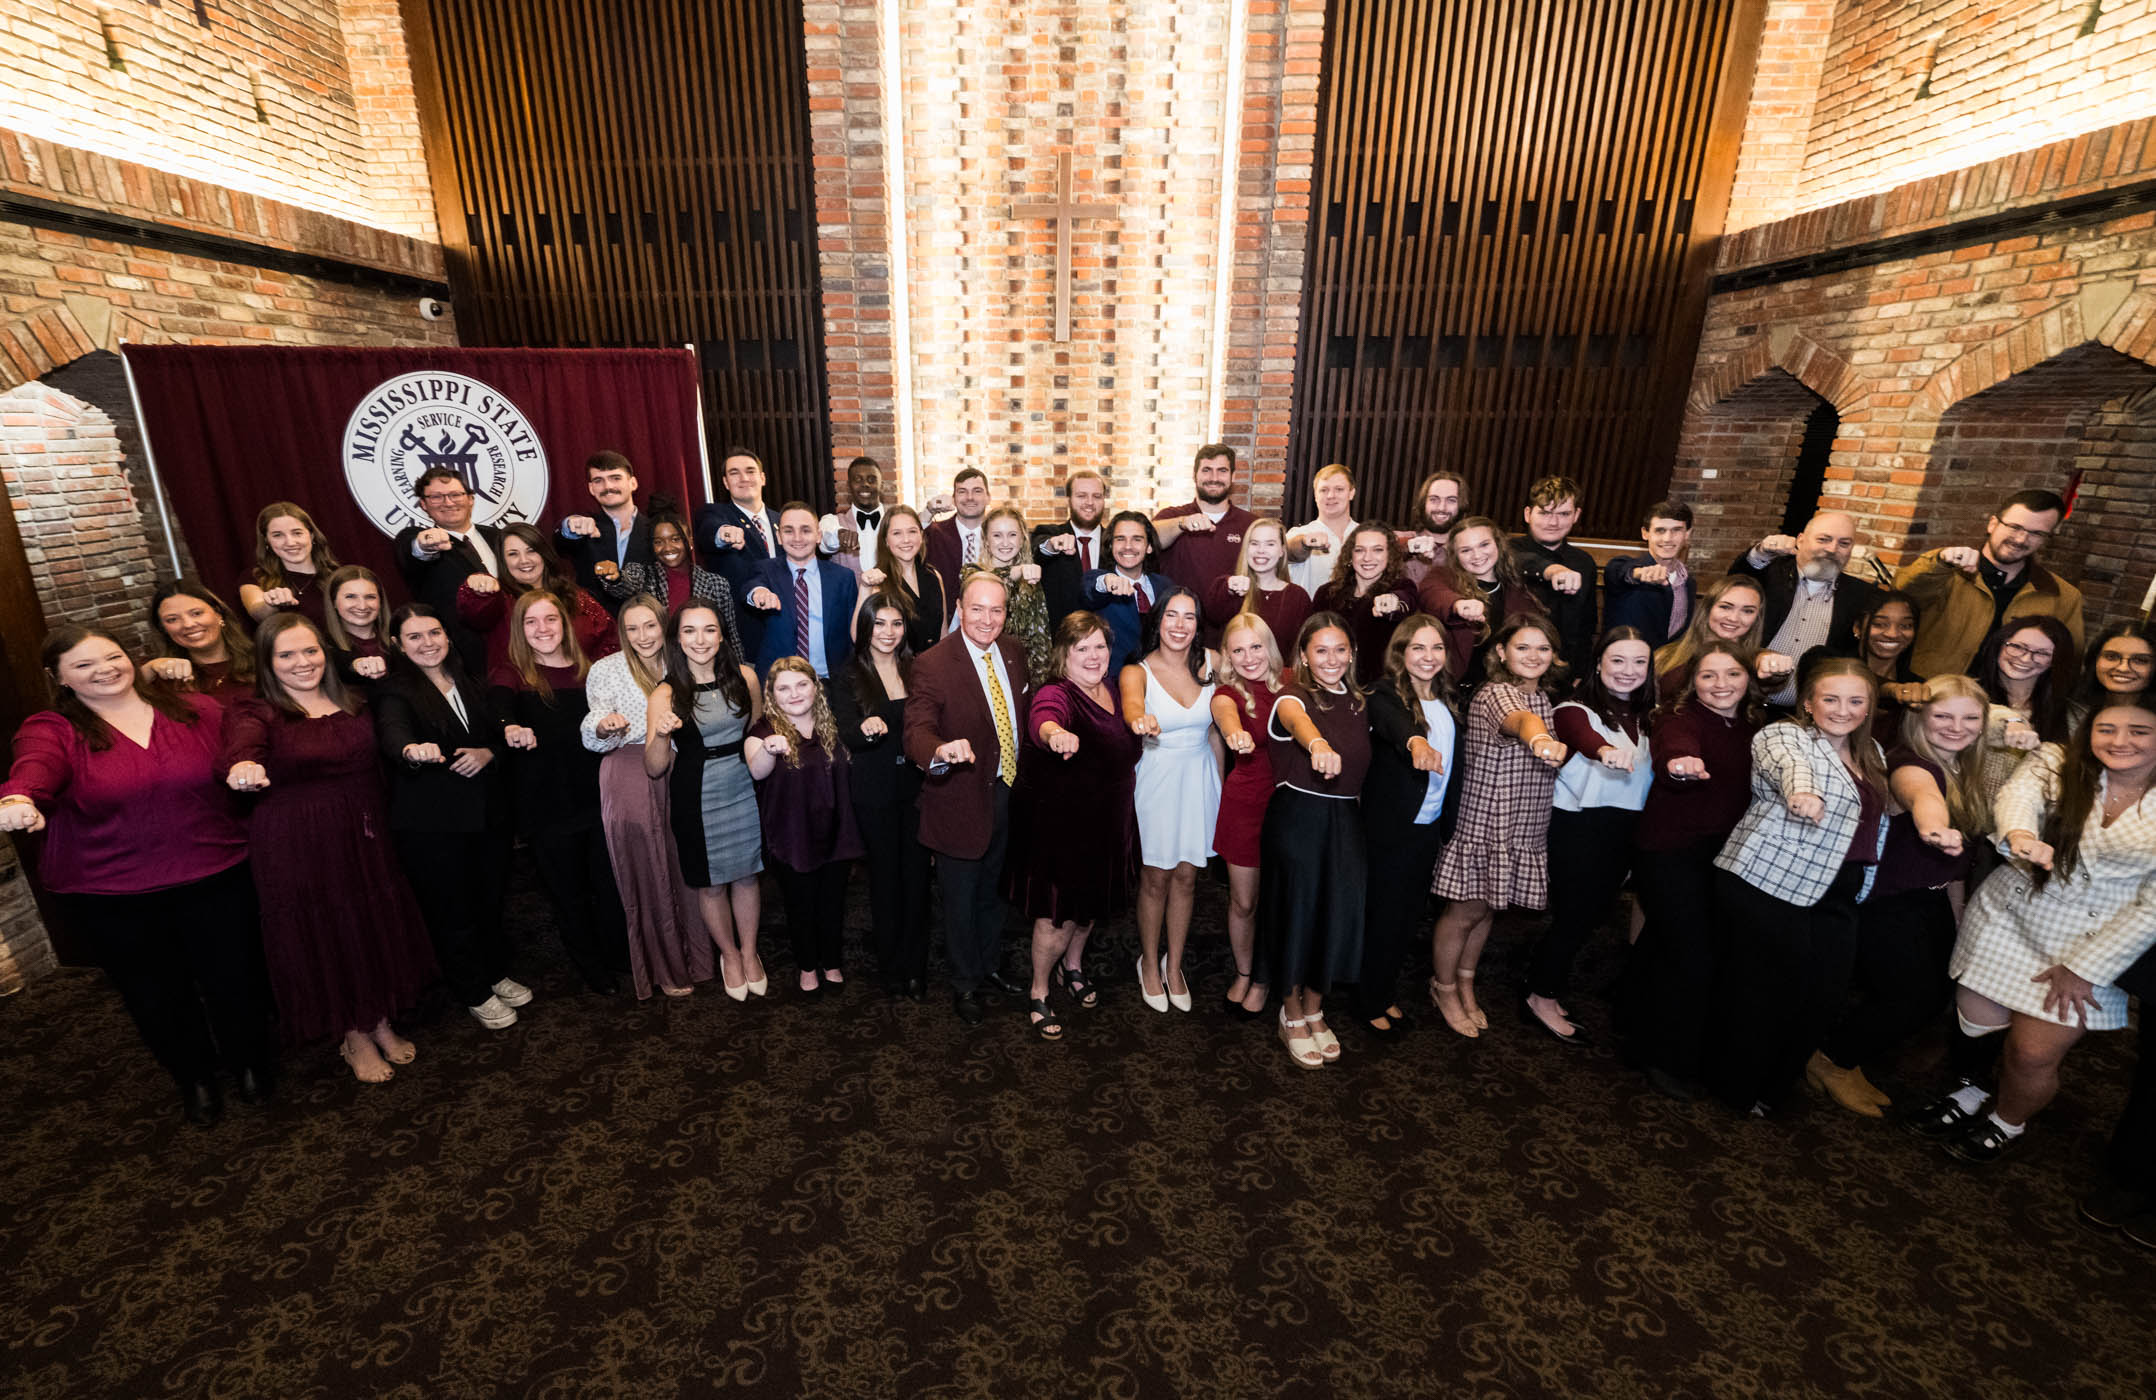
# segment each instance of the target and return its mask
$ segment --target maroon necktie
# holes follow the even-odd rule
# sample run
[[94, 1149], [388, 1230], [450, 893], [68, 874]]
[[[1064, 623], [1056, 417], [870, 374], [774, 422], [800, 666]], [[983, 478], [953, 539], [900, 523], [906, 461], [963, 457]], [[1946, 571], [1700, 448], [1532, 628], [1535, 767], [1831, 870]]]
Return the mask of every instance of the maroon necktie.
[[1076, 538], [1081, 564], [1082, 571], [1090, 572], [1093, 568], [1090, 552], [1090, 540], [1085, 534], [1078, 534]]
[[1150, 609], [1150, 602], [1142, 581], [1134, 581], [1132, 593], [1137, 613], [1142, 616], [1148, 613]]
[[811, 656], [810, 631], [810, 597], [805, 567], [797, 567], [795, 585], [795, 637], [798, 655], [806, 659]]

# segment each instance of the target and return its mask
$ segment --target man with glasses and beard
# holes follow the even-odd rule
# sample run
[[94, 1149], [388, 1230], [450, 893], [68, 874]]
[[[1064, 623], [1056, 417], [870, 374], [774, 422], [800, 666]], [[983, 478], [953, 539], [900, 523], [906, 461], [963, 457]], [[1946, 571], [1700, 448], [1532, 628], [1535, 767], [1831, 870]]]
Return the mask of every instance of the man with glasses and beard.
[[1922, 678], [1963, 672], [1988, 634], [2007, 622], [2033, 616], [2051, 616], [2064, 624], [2078, 648], [2084, 642], [2083, 603], [2079, 590], [2038, 563], [2038, 556], [2065, 518], [2066, 502], [2049, 490], [2028, 490], [2011, 495], [1986, 521], [1986, 539], [1980, 547], [1947, 547], [1926, 552], [1899, 570], [1894, 585], [1917, 600], [1920, 626], [1910, 664]]
[[415, 493], [430, 523], [426, 526], [408, 526], [395, 537], [394, 553], [412, 600], [432, 606], [445, 625], [467, 674], [481, 676], [487, 674], [488, 657], [485, 637], [461, 623], [456, 608], [457, 593], [466, 578], [479, 573], [499, 576], [503, 534], [495, 526], [473, 525], [473, 494], [461, 476], [447, 467], [434, 467], [423, 473], [415, 484]]
[[1879, 593], [1875, 586], [1846, 572], [1858, 536], [1854, 518], [1841, 511], [1822, 510], [1809, 521], [1799, 535], [1770, 534], [1736, 558], [1728, 572], [1760, 580], [1764, 597], [1761, 625], [1767, 649], [1798, 662], [1769, 699], [1776, 706], [1793, 707], [1806, 653], [1818, 647], [1849, 643], [1856, 620], [1870, 611]]

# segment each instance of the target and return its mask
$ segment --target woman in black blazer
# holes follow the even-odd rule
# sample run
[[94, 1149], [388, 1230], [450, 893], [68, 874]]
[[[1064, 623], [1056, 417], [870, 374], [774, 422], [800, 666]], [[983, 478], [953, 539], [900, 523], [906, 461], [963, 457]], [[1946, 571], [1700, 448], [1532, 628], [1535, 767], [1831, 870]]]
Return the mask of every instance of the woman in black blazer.
[[514, 1023], [532, 993], [507, 975], [509, 952], [501, 917], [513, 834], [501, 757], [505, 754], [502, 725], [482, 688], [463, 673], [446, 626], [433, 608], [419, 603], [398, 609], [391, 621], [391, 667], [373, 699], [378, 743], [388, 762], [391, 836], [429, 929], [446, 985], [483, 1025], [498, 1030]]
[[1361, 796], [1368, 864], [1366, 923], [1357, 1007], [1372, 1033], [1387, 1039], [1404, 1029], [1404, 1013], [1395, 994], [1405, 949], [1425, 909], [1437, 859], [1454, 823], [1462, 730], [1447, 664], [1445, 626], [1428, 613], [1415, 612], [1397, 624], [1385, 649], [1383, 674], [1367, 693], [1372, 738], [1370, 766]]
[[887, 994], [924, 999], [928, 943], [930, 856], [918, 839], [918, 802], [924, 775], [904, 755], [902, 734], [912, 657], [908, 617], [895, 597], [878, 593], [856, 615], [853, 660], [826, 690], [841, 738], [851, 753], [850, 799], [867, 854], [873, 930], [879, 969]]

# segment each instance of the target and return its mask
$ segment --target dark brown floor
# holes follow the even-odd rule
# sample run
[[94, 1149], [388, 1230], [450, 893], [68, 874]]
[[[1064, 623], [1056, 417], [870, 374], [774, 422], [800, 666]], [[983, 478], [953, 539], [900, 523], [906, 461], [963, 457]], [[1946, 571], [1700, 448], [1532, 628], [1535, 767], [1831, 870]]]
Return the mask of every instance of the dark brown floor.
[[[1768, 1123], [1657, 1099], [1604, 1050], [1576, 1056], [1503, 1018], [1474, 1045], [1425, 1016], [1406, 1044], [1313, 1074], [1292, 1066], [1271, 1030], [1214, 1011], [1226, 967], [1215, 890], [1202, 891], [1196, 1015], [1153, 1015], [1132, 991], [1127, 927], [1092, 960], [1115, 975], [1107, 1003], [1055, 1047], [1031, 1040], [1013, 1001], [969, 1033], [942, 1002], [889, 1004], [860, 981], [841, 1003], [788, 999], [775, 937], [771, 1001], [601, 1002], [575, 993], [549, 951], [527, 959], [541, 996], [514, 1031], [490, 1034], [456, 1011], [415, 1019], [422, 1058], [383, 1088], [357, 1086], [325, 1047], [294, 1057], [283, 1102], [194, 1132], [95, 974], [61, 974], [0, 1005], [0, 1076], [10, 1088], [0, 1174], [12, 1207], [0, 1225], [0, 1390], [29, 1397], [687, 1396], [1391, 1396], [2149, 1395], [2156, 1392], [2156, 1257], [2081, 1227], [2073, 1215], [2130, 1066], [2127, 1036], [2107, 1036], [2069, 1063], [2067, 1090], [2019, 1158], [1975, 1174], [1895, 1130], [1815, 1104]], [[1502, 928], [1483, 985], [1509, 987], [1521, 930]], [[1586, 982], [1599, 987], [1617, 966], [1613, 941], [1593, 950]]]

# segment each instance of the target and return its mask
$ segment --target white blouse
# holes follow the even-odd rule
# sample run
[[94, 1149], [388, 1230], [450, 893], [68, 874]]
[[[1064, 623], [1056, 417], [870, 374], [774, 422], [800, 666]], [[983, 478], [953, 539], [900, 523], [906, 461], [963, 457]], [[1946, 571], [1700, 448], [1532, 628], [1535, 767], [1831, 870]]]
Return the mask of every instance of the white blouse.
[[[580, 724], [583, 744], [590, 751], [604, 753], [629, 745], [641, 745], [645, 739], [648, 698], [629, 669], [627, 652], [610, 655], [592, 664], [586, 679], [587, 712]], [[608, 713], [618, 713], [628, 720], [629, 729], [621, 735], [608, 737], [597, 734], [596, 723]]]

